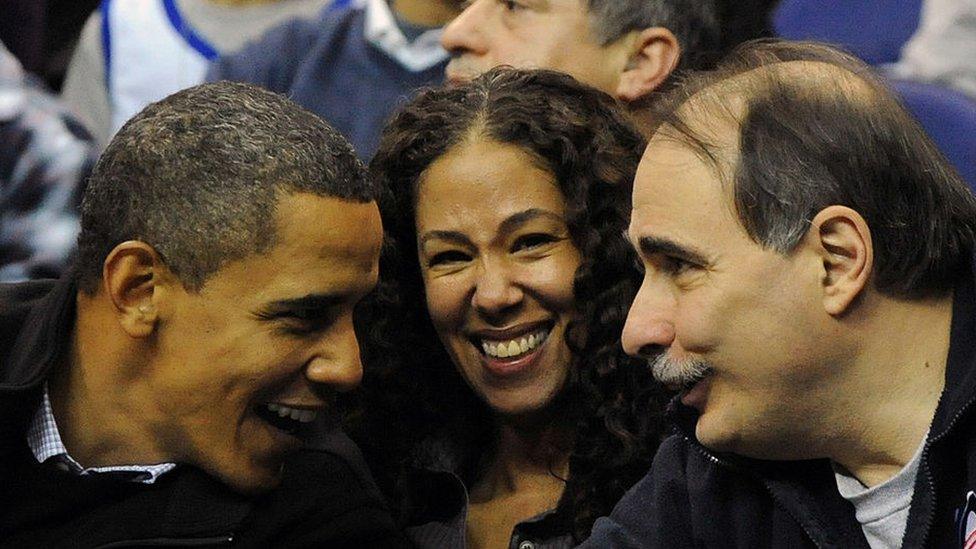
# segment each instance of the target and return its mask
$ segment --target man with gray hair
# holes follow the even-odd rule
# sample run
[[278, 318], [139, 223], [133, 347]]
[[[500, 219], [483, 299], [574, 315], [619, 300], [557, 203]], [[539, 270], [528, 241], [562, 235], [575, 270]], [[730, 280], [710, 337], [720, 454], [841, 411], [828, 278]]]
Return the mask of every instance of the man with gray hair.
[[647, 358], [655, 378], [681, 392], [669, 410], [678, 430], [661, 445], [649, 475], [626, 494], [609, 518], [597, 521], [588, 547], [973, 547], [976, 542], [976, 268], [976, 199], [914, 119], [863, 63], [824, 45], [755, 42], [735, 53], [714, 72], [692, 75], [658, 104], [658, 125], [636, 175], [629, 235], [645, 269], [644, 281], [630, 310], [621, 340], [627, 353]]
[[664, 89], [675, 71], [710, 67], [723, 52], [722, 2], [715, 0], [689, 2], [673, 0], [474, 0], [444, 31], [441, 42], [452, 56], [445, 73], [450, 82], [466, 81], [494, 66], [507, 65], [522, 68], [543, 68], [562, 71], [623, 101], [642, 130], [649, 131], [650, 121], [646, 113], [652, 91]]
[[362, 372], [353, 321], [354, 306], [375, 285], [382, 235], [374, 185], [347, 142], [319, 118], [278, 95], [247, 85], [222, 82], [189, 88], [149, 106], [123, 126], [99, 160], [83, 196], [78, 256], [74, 270], [59, 280], [0, 286], [0, 487], [0, 545], [16, 547], [169, 546], [392, 546], [401, 543], [391, 518], [355, 449], [334, 427], [334, 393], [356, 387]]

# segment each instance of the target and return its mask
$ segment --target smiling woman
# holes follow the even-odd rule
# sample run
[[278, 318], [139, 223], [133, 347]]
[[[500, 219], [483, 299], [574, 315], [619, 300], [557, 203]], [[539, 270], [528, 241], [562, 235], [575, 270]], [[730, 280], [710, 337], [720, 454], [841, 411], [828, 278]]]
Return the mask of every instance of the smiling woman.
[[413, 540], [423, 547], [502, 547], [529, 541], [543, 547], [568, 547], [588, 536], [594, 519], [609, 512], [625, 490], [645, 472], [660, 440], [663, 397], [643, 363], [625, 357], [619, 343], [624, 316], [641, 279], [623, 232], [628, 222], [630, 185], [644, 144], [608, 96], [558, 72], [494, 69], [462, 87], [426, 91], [400, 111], [386, 130], [372, 168], [387, 193], [381, 207], [391, 248], [381, 267], [380, 291], [360, 318], [364, 338], [365, 388], [354, 432], [385, 489], [390, 493]]

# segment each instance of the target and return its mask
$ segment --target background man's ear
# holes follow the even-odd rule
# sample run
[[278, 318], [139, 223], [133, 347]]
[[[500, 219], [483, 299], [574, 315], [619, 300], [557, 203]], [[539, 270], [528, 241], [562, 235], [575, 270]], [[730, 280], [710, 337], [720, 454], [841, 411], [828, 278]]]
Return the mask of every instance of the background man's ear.
[[158, 254], [149, 244], [135, 240], [124, 242], [116, 246], [107, 256], [103, 264], [103, 289], [114, 307], [116, 317], [124, 331], [132, 337], [137, 338], [147, 337], [152, 334], [158, 320], [157, 289], [164, 266]]
[[858, 296], [862, 294], [870, 283], [873, 270], [873, 246], [868, 225], [859, 213], [847, 207], [834, 205], [823, 209], [813, 218], [807, 237], [814, 249], [821, 257], [823, 266], [822, 281], [824, 309], [827, 313], [836, 316], [844, 314]]
[[651, 27], [639, 31], [632, 45], [627, 64], [621, 77], [615, 94], [618, 99], [627, 102], [632, 102], [646, 96], [661, 85], [676, 67], [681, 53], [678, 40], [670, 30], [662, 27]]

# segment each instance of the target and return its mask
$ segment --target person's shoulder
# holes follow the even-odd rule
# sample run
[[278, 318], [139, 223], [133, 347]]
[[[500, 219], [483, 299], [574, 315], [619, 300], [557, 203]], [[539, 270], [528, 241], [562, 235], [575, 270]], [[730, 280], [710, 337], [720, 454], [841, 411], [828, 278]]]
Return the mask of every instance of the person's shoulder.
[[293, 19], [271, 29], [257, 39], [246, 44], [239, 50], [220, 57], [211, 66], [206, 77], [207, 81], [228, 80], [255, 83], [279, 92], [287, 92], [294, 76], [303, 64], [328, 52], [337, 36], [362, 16], [362, 8], [349, 7], [338, 9], [327, 8], [320, 17], [309, 19]]
[[27, 311], [38, 304], [43, 298], [49, 294], [56, 284], [56, 280], [33, 280], [24, 282], [8, 283], [0, 283], [0, 314], [3, 318], [23, 316]]

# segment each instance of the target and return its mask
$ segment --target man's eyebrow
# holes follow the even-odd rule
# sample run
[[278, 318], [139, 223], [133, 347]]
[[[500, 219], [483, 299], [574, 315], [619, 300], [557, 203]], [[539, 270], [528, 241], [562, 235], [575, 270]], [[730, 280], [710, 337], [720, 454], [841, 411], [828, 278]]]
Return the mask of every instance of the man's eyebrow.
[[264, 306], [261, 315], [267, 317], [273, 317], [277, 314], [293, 311], [303, 311], [326, 310], [342, 304], [349, 299], [348, 297], [336, 294], [322, 293], [324, 294], [311, 294], [301, 297], [274, 301], [269, 303]]
[[643, 236], [638, 238], [637, 244], [641, 255], [645, 257], [649, 257], [657, 254], [661, 254], [683, 260], [700, 265], [708, 265], [710, 262], [704, 253], [689, 246], [680, 244], [670, 239], [650, 236]]

